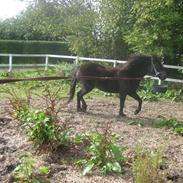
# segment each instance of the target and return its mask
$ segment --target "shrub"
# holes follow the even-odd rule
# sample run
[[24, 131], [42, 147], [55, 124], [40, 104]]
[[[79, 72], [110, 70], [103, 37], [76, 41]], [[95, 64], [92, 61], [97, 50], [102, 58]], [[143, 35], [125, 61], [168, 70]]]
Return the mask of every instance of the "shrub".
[[[0, 40], [0, 47], [1, 53], [28, 54], [55, 54], [70, 55], [70, 51], [69, 51], [67, 43], [63, 42], [45, 41], [31, 41], [13, 40]], [[30, 62], [29, 63], [35, 63], [41, 62], [45, 61], [41, 58], [28, 58]], [[14, 58], [14, 62], [17, 63], [28, 63], [26, 58]], [[1, 57], [0, 62], [1, 63], [7, 63], [9, 59]]]
[[145, 80], [142, 84], [139, 89], [139, 93], [143, 100], [150, 101], [157, 101], [161, 99], [168, 99], [172, 101], [177, 101], [175, 102], [182, 101], [183, 99], [183, 97], [182, 92], [183, 92], [180, 86], [181, 85], [177, 85], [170, 83], [172, 84], [167, 84], [168, 86], [168, 88], [166, 92], [164, 93], [159, 93], [155, 94], [152, 92], [152, 88], [154, 83], [154, 81], [149, 80]]
[[162, 175], [160, 175], [160, 166], [162, 163], [162, 150], [159, 150], [156, 152], [145, 150], [142, 148], [137, 148], [136, 152], [136, 156], [133, 162], [133, 175], [134, 183], [163, 183], [165, 182], [163, 179]]
[[46, 148], [50, 150], [54, 150], [60, 146], [67, 146], [70, 141], [70, 134], [72, 130], [71, 129], [67, 127], [66, 123], [62, 123], [60, 119], [59, 113], [61, 109], [60, 98], [58, 95], [60, 89], [53, 91], [50, 85], [46, 84], [41, 97], [42, 103], [45, 104], [45, 108], [41, 110], [34, 109], [36, 108], [30, 104], [30, 97], [31, 99], [30, 92], [23, 100], [21, 95], [18, 95], [17, 90], [10, 89], [8, 90], [7, 91], [10, 96], [9, 97], [10, 104], [13, 110], [11, 113], [12, 116], [17, 119], [17, 121], [21, 123], [22, 125], [26, 130], [26, 132], [29, 138], [33, 143], [35, 147], [41, 150]]
[[77, 161], [77, 164], [84, 166], [83, 175], [84, 175], [88, 174], [92, 170], [98, 167], [102, 173], [106, 174], [109, 173], [121, 173], [123, 169], [122, 168], [125, 159], [123, 155], [123, 151], [126, 149], [121, 146], [117, 144], [117, 137], [115, 134], [111, 134], [110, 130], [105, 130], [103, 133], [95, 132], [86, 133], [79, 136], [75, 139], [75, 143], [83, 144], [87, 154], [87, 158], [82, 160]]

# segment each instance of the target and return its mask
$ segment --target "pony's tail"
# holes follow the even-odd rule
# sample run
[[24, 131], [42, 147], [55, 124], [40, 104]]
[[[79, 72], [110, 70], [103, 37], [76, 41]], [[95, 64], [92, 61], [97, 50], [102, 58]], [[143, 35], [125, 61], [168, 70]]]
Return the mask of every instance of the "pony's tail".
[[75, 75], [74, 77], [71, 81], [70, 87], [69, 98], [67, 102], [67, 104], [71, 102], [74, 97], [75, 91], [77, 80], [76, 76]]

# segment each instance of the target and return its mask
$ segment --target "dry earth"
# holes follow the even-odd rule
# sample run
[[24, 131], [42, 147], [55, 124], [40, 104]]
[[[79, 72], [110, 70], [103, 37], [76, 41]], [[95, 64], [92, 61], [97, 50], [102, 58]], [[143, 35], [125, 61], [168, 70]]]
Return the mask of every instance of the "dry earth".
[[[175, 179], [175, 182], [183, 183], [183, 137], [179, 136], [171, 131], [173, 130], [154, 128], [153, 125], [161, 115], [169, 118], [174, 117], [183, 122], [183, 103], [173, 103], [169, 101], [157, 102], [143, 102], [142, 112], [136, 116], [132, 114], [136, 106], [136, 102], [128, 99], [125, 105], [125, 111], [128, 117], [120, 118], [116, 115], [118, 114], [119, 102], [117, 98], [113, 97], [109, 97], [101, 98], [97, 97], [93, 98], [87, 99], [88, 107], [88, 113], [77, 113], [75, 109], [75, 102], [73, 102], [67, 107], [63, 108], [61, 115], [62, 120], [70, 124], [76, 133], [103, 128], [110, 124], [111, 130], [120, 136], [120, 143], [124, 146], [128, 147], [127, 155], [132, 157], [135, 148], [138, 144], [153, 150], [158, 148], [163, 145], [165, 148], [164, 158], [166, 159], [168, 166], [165, 170], [168, 174], [170, 178]], [[11, 174], [16, 166], [18, 165], [18, 156], [20, 153], [31, 149], [31, 144], [26, 139], [17, 123], [9, 117], [7, 112], [8, 106], [5, 101], [0, 101], [0, 182], [2, 183], [11, 182]], [[74, 166], [68, 165], [60, 165], [58, 161], [52, 160], [55, 158], [43, 158], [43, 164], [48, 165], [52, 173], [49, 179], [53, 183], [113, 183], [131, 183], [133, 182], [130, 169], [126, 170], [126, 173], [119, 176], [110, 175], [105, 177], [97, 173], [95, 173], [88, 177], [83, 177], [80, 169]], [[143, 128], [137, 125], [128, 125], [129, 121], [139, 121], [144, 124]], [[58, 154], [57, 157], [62, 157], [62, 154]]]

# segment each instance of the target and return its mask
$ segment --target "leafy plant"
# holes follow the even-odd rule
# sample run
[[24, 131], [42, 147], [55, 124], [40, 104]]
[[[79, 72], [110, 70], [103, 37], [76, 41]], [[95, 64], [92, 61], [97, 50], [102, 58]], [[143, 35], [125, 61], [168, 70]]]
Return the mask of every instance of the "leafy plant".
[[47, 143], [53, 139], [54, 139], [55, 129], [50, 117], [46, 115], [46, 113], [39, 111], [32, 112], [29, 112], [25, 118], [24, 125], [29, 128], [27, 128], [27, 133], [30, 138], [30, 140], [32, 140], [36, 146], [39, 145]]
[[170, 89], [172, 90], [167, 90], [163, 97], [166, 99], [170, 99], [172, 101], [177, 101], [175, 102], [182, 101], [183, 100], [182, 89]]
[[51, 116], [47, 115], [45, 112], [41, 111], [26, 111], [25, 115], [24, 113], [23, 115], [23, 110], [22, 113], [20, 117], [24, 116], [24, 118], [19, 118], [20, 121], [22, 121], [23, 125], [26, 129], [26, 132], [30, 140], [33, 142], [34, 146], [39, 148], [40, 149], [43, 147], [48, 148], [51, 150], [53, 150], [57, 148], [58, 146], [62, 145], [66, 146], [69, 143], [70, 139], [70, 134], [72, 130], [69, 128], [61, 127], [56, 125], [53, 120]]
[[65, 77], [71, 76], [72, 73], [75, 66], [73, 63], [71, 63], [65, 62], [61, 64], [57, 64], [55, 68], [56, 72], [60, 75], [67, 76]]
[[75, 139], [75, 143], [82, 144], [80, 143], [84, 144], [85, 149], [87, 154], [87, 158], [82, 160], [77, 161], [77, 164], [83, 165], [84, 166], [83, 175], [85, 175], [92, 171], [94, 169], [98, 167], [102, 173], [106, 174], [109, 173], [121, 173], [122, 171], [122, 167], [125, 160], [125, 158], [123, 155], [123, 151], [126, 149], [121, 146], [117, 144], [117, 137], [115, 134], [111, 134], [108, 129], [104, 131], [106, 132], [102, 133], [96, 132], [86, 133], [79, 136]]
[[162, 176], [160, 174], [160, 167], [162, 163], [162, 150], [159, 150], [156, 152], [145, 150], [142, 148], [137, 148], [136, 150], [136, 154], [135, 158], [133, 162], [132, 169], [133, 167], [133, 173], [134, 183], [164, 183]]
[[158, 93], [154, 94], [152, 91], [152, 86], [153, 88], [154, 81], [149, 80], [145, 80], [147, 81], [144, 81], [140, 87], [139, 92], [139, 93], [143, 100], [150, 101], [157, 101], [161, 99], [166, 99], [177, 102], [183, 100], [182, 89], [181, 90], [180, 86], [172, 85], [168, 85], [168, 88], [166, 92], [164, 93]]
[[49, 171], [48, 167], [43, 167], [37, 168], [36, 163], [32, 158], [31, 154], [30, 153], [26, 153], [20, 157], [20, 164], [16, 167], [15, 172], [15, 176], [14, 174], [15, 180], [15, 182], [19, 183], [23, 182], [32, 183], [49, 183], [49, 182], [44, 176], [48, 174], [49, 172]]
[[139, 93], [143, 100], [146, 101], [157, 101], [159, 96], [160, 95], [154, 94], [153, 95], [152, 90], [153, 82], [151, 81], [146, 81], [144, 82], [143, 83], [143, 84], [140, 88]]
[[160, 127], [159, 128], [163, 127], [172, 128], [177, 134], [178, 132], [178, 134], [183, 136], [183, 122], [178, 121], [176, 118], [172, 118], [168, 119], [164, 117], [161, 117], [160, 121], [159, 121], [157, 125], [156, 123], [156, 127]]
[[28, 135], [30, 140], [33, 142], [34, 146], [41, 150], [46, 148], [51, 150], [55, 149], [60, 146], [65, 146], [69, 143], [70, 139], [70, 134], [72, 130], [68, 128], [66, 124], [61, 122], [60, 118], [59, 113], [61, 109], [61, 97], [57, 95], [59, 94], [60, 88], [56, 90], [52, 91], [51, 85], [46, 84], [41, 96], [40, 97], [41, 102], [45, 105], [44, 109], [40, 110], [35, 109], [34, 105], [30, 105], [30, 100], [32, 99], [29, 92], [22, 100], [22, 96], [18, 94], [18, 90], [13, 90], [13, 88], [8, 90], [10, 104], [13, 110], [12, 115], [19, 122], [21, 122], [22, 126], [25, 127], [27, 135]]

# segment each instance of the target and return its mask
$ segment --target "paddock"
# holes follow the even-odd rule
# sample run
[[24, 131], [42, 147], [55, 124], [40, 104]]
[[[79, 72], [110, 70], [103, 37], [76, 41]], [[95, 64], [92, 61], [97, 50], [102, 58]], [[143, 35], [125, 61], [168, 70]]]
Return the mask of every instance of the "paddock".
[[[167, 167], [163, 171], [168, 172], [169, 178], [181, 182], [183, 181], [183, 173], [182, 171], [183, 163], [182, 159], [183, 155], [183, 140], [182, 136], [178, 135], [170, 129], [162, 128], [155, 128], [154, 126], [162, 116], [169, 118], [175, 118], [183, 122], [182, 108], [183, 110], [183, 102], [174, 102], [167, 101], [155, 102], [144, 102], [142, 110], [138, 115], [134, 115], [133, 111], [136, 106], [136, 102], [128, 98], [126, 102], [125, 109], [128, 115], [127, 117], [118, 117], [118, 111], [119, 101], [117, 97], [113, 96], [108, 97], [95, 97], [95, 104], [93, 101], [93, 97], [89, 97], [86, 99], [88, 103], [88, 111], [85, 113], [76, 111], [75, 107], [76, 103], [75, 100], [68, 106], [63, 107], [61, 111], [61, 120], [69, 124], [70, 127], [73, 128], [75, 133], [79, 132], [83, 132], [91, 130], [97, 130], [99, 131], [109, 126], [111, 131], [119, 136], [120, 145], [127, 147], [127, 156], [133, 158], [133, 151], [136, 146], [140, 145], [151, 150], [155, 150], [162, 146], [165, 152], [164, 157], [167, 163]], [[0, 173], [1, 181], [7, 180], [9, 177], [9, 173], [13, 167], [17, 165], [16, 155], [26, 150], [31, 150], [31, 145], [22, 133], [19, 125], [9, 117], [8, 110], [9, 107], [6, 100], [0, 99], [0, 153], [1, 151], [0, 160], [1, 158]], [[111, 182], [128, 183], [133, 182], [130, 171], [127, 167], [125, 170], [125, 174], [118, 176], [111, 175], [104, 177], [96, 173], [89, 177], [83, 177], [80, 170], [74, 166], [70, 166], [62, 165], [58, 168], [58, 164], [62, 159], [58, 153], [57, 157], [53, 157], [54, 160], [51, 166], [53, 170], [50, 181], [54, 182], [58, 182], [61, 180], [64, 182], [91, 182], [95, 181], [96, 183], [103, 182], [107, 183]], [[61, 155], [65, 158], [69, 158], [70, 155], [75, 156], [72, 152], [66, 152], [66, 154]], [[42, 101], [34, 100], [33, 103], [38, 107], [42, 105]], [[42, 163], [45, 164], [48, 160], [43, 158]]]
[[[183, 122], [183, 102], [173, 102], [169, 100], [162, 100], [154, 102], [143, 101], [142, 110], [138, 115], [134, 115], [134, 111], [137, 105], [137, 103], [129, 97], [126, 101], [124, 111], [128, 115], [125, 117], [118, 117], [119, 103], [119, 99], [117, 95], [107, 96], [94, 96], [90, 95], [85, 97], [88, 104], [88, 109], [86, 113], [76, 111], [76, 96], [74, 99], [69, 105], [65, 105], [66, 99], [63, 99], [61, 107], [60, 116], [61, 122], [65, 122], [73, 129], [76, 134], [81, 132], [92, 131], [101, 131], [108, 127], [111, 131], [119, 136], [119, 143], [127, 149], [125, 153], [129, 159], [133, 160], [135, 148], [141, 146], [153, 151], [162, 148], [164, 152], [163, 157], [167, 164], [160, 170], [167, 175], [167, 179], [176, 182], [183, 183], [183, 159], [183, 137], [171, 129], [165, 128], [155, 128], [156, 125], [163, 116], [168, 119], [175, 118], [179, 121]], [[0, 182], [6, 182], [11, 180], [11, 173], [18, 164], [17, 156], [26, 151], [34, 152], [32, 146], [23, 132], [20, 125], [9, 115], [10, 107], [6, 98], [0, 98], [0, 161], [2, 162], [0, 165]], [[109, 175], [106, 177], [96, 172], [91, 175], [93, 176], [83, 177], [81, 171], [77, 166], [63, 163], [66, 160], [78, 156], [71, 149], [62, 154], [56, 153], [52, 156], [48, 157], [43, 157], [39, 162], [44, 165], [49, 165], [51, 173], [50, 174], [50, 181], [56, 183], [63, 182], [100, 183], [109, 183], [113, 182], [118, 183], [132, 183], [133, 179], [130, 165], [125, 167], [124, 173], [116, 176], [114, 175]], [[32, 98], [31, 102], [37, 109], [42, 108], [44, 104], [41, 98], [39, 99]], [[12, 71], [12, 54], [9, 60], [9, 71]], [[50, 66], [49, 66], [48, 56], [44, 65], [46, 71]], [[176, 82], [183, 83], [183, 80], [174, 80], [173, 78], [169, 78], [169, 82]], [[72, 59], [77, 66], [79, 61], [79, 57], [73, 57]], [[110, 60], [114, 66], [118, 62]]]

